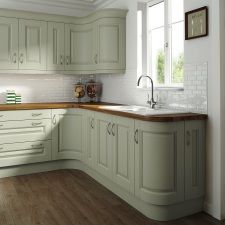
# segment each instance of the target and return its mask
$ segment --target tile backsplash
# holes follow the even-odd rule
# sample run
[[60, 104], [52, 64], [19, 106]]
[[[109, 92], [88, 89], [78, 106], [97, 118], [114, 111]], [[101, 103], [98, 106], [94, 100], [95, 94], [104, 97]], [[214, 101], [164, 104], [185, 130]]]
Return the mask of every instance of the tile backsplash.
[[[77, 101], [74, 96], [74, 84], [78, 82], [81, 76], [69, 75], [37, 75], [5, 74], [0, 74], [0, 103], [5, 103], [5, 94], [6, 90], [13, 90], [22, 95], [22, 102], [25, 103], [32, 102], [36, 103], [41, 102], [69, 102]], [[208, 72], [207, 63], [203, 63], [199, 64], [189, 64], [185, 65], [184, 91], [160, 90], [155, 90], [155, 99], [157, 96], [161, 105], [168, 108], [176, 108], [196, 112], [207, 113], [207, 80]], [[137, 73], [135, 69], [127, 69], [126, 74], [116, 75], [98, 75], [95, 80], [103, 82], [103, 88], [102, 101], [118, 103], [129, 104], [146, 105], [147, 97], [148, 92], [150, 95], [150, 90], [141, 90], [136, 87], [137, 77]], [[91, 77], [82, 75], [82, 79], [84, 82], [89, 80]]]

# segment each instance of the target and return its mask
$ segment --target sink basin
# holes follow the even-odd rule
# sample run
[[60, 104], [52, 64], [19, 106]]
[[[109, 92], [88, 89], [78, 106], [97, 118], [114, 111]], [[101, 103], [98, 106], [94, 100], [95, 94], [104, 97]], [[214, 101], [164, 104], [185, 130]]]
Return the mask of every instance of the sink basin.
[[152, 109], [148, 107], [132, 105], [125, 105], [123, 106], [102, 106], [102, 108], [116, 111], [129, 112], [134, 114], [145, 115], [145, 116], [150, 115], [163, 115], [168, 114], [183, 113], [187, 113], [185, 112], [180, 110], [166, 109], [162, 108], [158, 109]]

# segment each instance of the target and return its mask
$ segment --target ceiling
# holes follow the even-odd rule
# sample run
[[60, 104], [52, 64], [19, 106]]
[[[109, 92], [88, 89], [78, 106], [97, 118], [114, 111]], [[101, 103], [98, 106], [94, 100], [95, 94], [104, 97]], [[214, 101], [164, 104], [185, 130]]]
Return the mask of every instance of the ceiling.
[[109, 4], [116, 0], [0, 0], [0, 8], [12, 9], [23, 10], [27, 10], [31, 11], [47, 13], [65, 15], [77, 16], [81, 16], [89, 14], [89, 13], [98, 9], [106, 7]]

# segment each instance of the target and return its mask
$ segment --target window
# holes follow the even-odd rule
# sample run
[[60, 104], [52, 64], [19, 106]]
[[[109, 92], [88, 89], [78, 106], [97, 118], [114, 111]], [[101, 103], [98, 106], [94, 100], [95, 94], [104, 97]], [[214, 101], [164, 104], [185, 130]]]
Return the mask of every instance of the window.
[[[183, 0], [152, 0], [147, 5], [145, 4], [145, 10], [143, 10], [144, 7], [139, 5], [138, 18], [138, 76], [143, 75], [139, 72], [145, 72], [153, 78], [156, 87], [183, 87], [183, 78], [184, 70], [183, 72], [184, 58], [184, 19]], [[145, 19], [147, 22], [144, 24]], [[143, 32], [145, 28], [146, 32]]]

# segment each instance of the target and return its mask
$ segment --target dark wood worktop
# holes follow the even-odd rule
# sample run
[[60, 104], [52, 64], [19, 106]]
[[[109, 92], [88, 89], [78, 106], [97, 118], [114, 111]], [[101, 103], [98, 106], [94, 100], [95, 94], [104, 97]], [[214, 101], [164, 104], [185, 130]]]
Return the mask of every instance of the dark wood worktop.
[[77, 103], [67, 102], [63, 102], [61, 103], [27, 103], [11, 105], [4, 104], [0, 104], [0, 111], [26, 110], [48, 109], [61, 109], [74, 108], [78, 108], [100, 112], [118, 116], [126, 117], [141, 120], [155, 122], [171, 122], [175, 121], [194, 120], [205, 120], [209, 117], [208, 116], [204, 114], [192, 113], [183, 113], [169, 114], [165, 114], [159, 115], [161, 114], [153, 115], [147, 115], [135, 114], [131, 112], [127, 112], [104, 108], [103, 106], [118, 105], [120, 104], [104, 103]]

